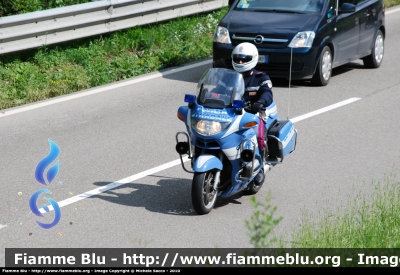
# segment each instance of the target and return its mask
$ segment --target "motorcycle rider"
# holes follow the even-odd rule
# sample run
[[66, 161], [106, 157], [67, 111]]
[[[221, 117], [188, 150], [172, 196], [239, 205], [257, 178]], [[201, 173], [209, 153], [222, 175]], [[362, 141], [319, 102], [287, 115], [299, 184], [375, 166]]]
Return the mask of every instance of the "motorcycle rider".
[[[255, 114], [261, 111], [262, 108], [268, 106], [273, 103], [272, 83], [270, 77], [264, 72], [256, 70], [255, 67], [258, 62], [258, 58], [259, 56], [258, 51], [255, 45], [248, 42], [244, 42], [237, 45], [232, 52], [232, 63], [234, 70], [242, 74], [244, 79], [245, 91], [243, 98], [245, 102], [245, 111]], [[267, 142], [264, 137], [264, 133], [265, 127], [264, 122], [260, 117], [260, 123], [259, 123], [257, 139], [262, 159], [264, 161], [268, 154]], [[264, 181], [264, 174], [262, 170], [255, 178], [255, 185], [261, 185]]]

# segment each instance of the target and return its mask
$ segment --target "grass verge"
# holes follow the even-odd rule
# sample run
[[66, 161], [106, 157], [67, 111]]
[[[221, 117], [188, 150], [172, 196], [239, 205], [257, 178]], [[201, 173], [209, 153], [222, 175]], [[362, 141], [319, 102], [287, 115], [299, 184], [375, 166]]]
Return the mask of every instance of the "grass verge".
[[67, 43], [51, 46], [45, 46], [39, 49], [4, 55], [0, 57], [0, 110], [63, 95], [129, 78], [169, 67], [178, 66], [193, 61], [210, 57], [212, 53], [212, 40], [215, 27], [228, 9], [224, 8], [213, 12], [187, 17], [182, 17], [163, 23], [141, 26], [93, 38], [82, 39]]
[[360, 192], [349, 204], [341, 209], [333, 210], [326, 210], [326, 216], [321, 220], [316, 222], [306, 217], [300, 232], [293, 237], [293, 247], [310, 248], [400, 248], [400, 181], [396, 179], [396, 175], [393, 173], [385, 177], [384, 182], [374, 181], [373, 183], [375, 188], [372, 196], [366, 195]]
[[[393, 172], [385, 176], [384, 182], [373, 181], [374, 189], [373, 194], [368, 194], [360, 192], [356, 195], [354, 199], [350, 199], [348, 205], [344, 205], [337, 209], [325, 209], [323, 218], [317, 221], [309, 215], [305, 215], [301, 223], [301, 227], [298, 231], [294, 231], [291, 243], [290, 248], [368, 248], [400, 248], [400, 182], [397, 178], [396, 174]], [[246, 220], [246, 225], [249, 232], [250, 239], [255, 248], [268, 247], [268, 245], [277, 244], [278, 248], [283, 248], [284, 241], [282, 237], [278, 239], [270, 234], [282, 218], [275, 215], [276, 207], [271, 206], [270, 199], [270, 194], [266, 199], [266, 203], [257, 202], [253, 196], [251, 199], [253, 204], [256, 209], [250, 220]]]

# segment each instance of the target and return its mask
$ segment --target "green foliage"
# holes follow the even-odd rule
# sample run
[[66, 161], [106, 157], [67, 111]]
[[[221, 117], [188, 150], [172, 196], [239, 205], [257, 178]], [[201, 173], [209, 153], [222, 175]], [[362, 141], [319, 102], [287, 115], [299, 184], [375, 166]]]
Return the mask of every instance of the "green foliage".
[[266, 198], [266, 202], [262, 203], [256, 200], [255, 196], [249, 197], [252, 203], [255, 210], [249, 220], [246, 220], [245, 223], [249, 233], [251, 242], [255, 248], [266, 248], [271, 246], [278, 241], [276, 237], [270, 237], [273, 230], [278, 224], [282, 219], [282, 217], [275, 217], [275, 213], [278, 207], [274, 206], [271, 206], [271, 193], [269, 192]]
[[400, 4], [400, 1], [398, 0], [384, 0], [385, 5], [387, 8], [398, 5]]
[[37, 11], [44, 10], [61, 7], [78, 4], [87, 3], [92, 1], [90, 0], [0, 0], [0, 16], [7, 16], [20, 14]]
[[400, 248], [400, 206], [400, 183], [396, 178], [395, 174], [391, 173], [383, 183], [378, 182], [374, 182], [374, 188], [373, 194], [364, 194], [360, 192], [349, 204], [339, 209], [332, 211], [326, 209], [324, 219], [316, 221], [307, 216], [304, 217], [300, 231], [295, 233], [293, 239], [293, 248]]

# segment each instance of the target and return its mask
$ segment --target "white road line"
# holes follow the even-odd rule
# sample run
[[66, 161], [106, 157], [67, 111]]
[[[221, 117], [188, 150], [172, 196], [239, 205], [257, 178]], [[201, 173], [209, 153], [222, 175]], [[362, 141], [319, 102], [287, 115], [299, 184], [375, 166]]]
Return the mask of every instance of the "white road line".
[[[110, 183], [106, 185], [75, 196], [57, 203], [61, 207], [65, 206], [84, 199], [92, 196], [98, 194], [102, 193], [109, 190], [134, 181], [143, 178], [147, 176], [167, 169], [175, 166], [181, 163], [179, 159], [145, 171], [114, 182]], [[47, 213], [42, 207], [38, 210], [42, 213]], [[50, 211], [54, 210], [50, 204], [48, 207]], [[183, 160], [184, 162], [188, 161], [188, 157], [184, 157]]]
[[0, 224], [0, 229], [8, 226], [9, 225], [4, 225]]
[[[145, 171], [114, 182], [98, 188], [92, 190], [78, 195], [62, 201], [58, 202], [59, 206], [62, 207], [95, 195], [134, 181], [155, 173], [162, 171], [175, 166], [181, 164], [180, 158], [176, 160]], [[337, 103], [303, 115], [290, 119], [294, 123], [300, 121], [304, 119], [309, 118], [334, 109], [338, 108], [356, 101], [362, 98], [351, 98], [338, 103]], [[189, 160], [187, 156], [183, 158], [184, 163]], [[44, 209], [42, 208], [38, 210], [42, 213], [46, 213]], [[48, 207], [51, 212], [54, 208], [50, 205]]]
[[148, 75], [143, 77], [139, 77], [129, 80], [125, 81], [117, 82], [115, 84], [88, 90], [88, 91], [65, 96], [48, 100], [19, 108], [0, 111], [0, 118], [3, 117], [23, 112], [35, 109], [54, 104], [67, 101], [74, 99], [83, 97], [99, 93], [113, 89], [122, 87], [145, 81], [178, 72], [186, 70], [204, 65], [211, 64], [212, 60], [207, 60], [205, 61], [197, 62], [197, 63], [174, 69], [172, 69], [162, 72], [151, 73]]
[[356, 101], [362, 99], [360, 98], [351, 98], [341, 102], [325, 107], [309, 113], [299, 116], [290, 120], [294, 123], [305, 119], [322, 113], [338, 108]]
[[386, 9], [385, 14], [388, 15], [395, 12], [400, 12], [400, 8], [397, 8], [393, 9], [389, 11], [388, 12]]

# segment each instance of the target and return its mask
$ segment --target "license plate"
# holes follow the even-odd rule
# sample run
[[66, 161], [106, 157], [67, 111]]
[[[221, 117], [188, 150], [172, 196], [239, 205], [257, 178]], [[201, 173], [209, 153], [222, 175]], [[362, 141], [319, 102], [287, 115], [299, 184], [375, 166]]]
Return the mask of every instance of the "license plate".
[[267, 55], [259, 55], [258, 62], [259, 63], [268, 63], [269, 61], [269, 56]]

